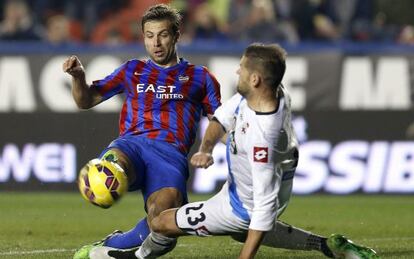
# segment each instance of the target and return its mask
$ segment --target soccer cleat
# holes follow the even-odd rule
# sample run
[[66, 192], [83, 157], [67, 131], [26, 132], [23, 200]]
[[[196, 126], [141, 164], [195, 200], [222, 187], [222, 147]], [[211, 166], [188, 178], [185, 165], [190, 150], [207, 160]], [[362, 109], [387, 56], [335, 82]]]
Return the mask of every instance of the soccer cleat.
[[138, 248], [137, 247], [129, 249], [118, 249], [110, 247], [104, 246], [98, 246], [100, 247], [96, 247], [90, 251], [89, 255], [90, 259], [136, 259], [135, 252], [136, 252]]
[[115, 230], [115, 231], [107, 236], [103, 239], [92, 244], [86, 245], [82, 247], [74, 253], [73, 259], [92, 259], [90, 256], [91, 251], [95, 249], [95, 248], [102, 247], [106, 240], [117, 234], [119, 234], [123, 232], [119, 230]]
[[335, 258], [354, 259], [378, 259], [380, 258], [373, 249], [356, 244], [344, 236], [339, 234], [332, 234], [327, 240], [327, 245], [332, 252]]

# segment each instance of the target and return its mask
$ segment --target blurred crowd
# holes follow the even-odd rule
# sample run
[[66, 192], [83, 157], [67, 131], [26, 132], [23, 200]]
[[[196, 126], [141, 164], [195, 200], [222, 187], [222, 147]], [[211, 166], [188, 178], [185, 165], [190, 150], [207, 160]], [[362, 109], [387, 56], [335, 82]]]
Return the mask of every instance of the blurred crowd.
[[0, 41], [42, 41], [57, 45], [72, 43], [115, 44], [132, 43], [142, 40], [139, 19], [148, 7], [156, 3], [168, 3], [179, 9], [184, 18], [181, 41], [187, 43], [199, 40], [226, 41], [259, 41], [270, 42], [275, 41], [293, 43], [308, 41], [334, 42], [338, 41], [375, 42], [390, 42], [402, 44], [414, 44], [414, 16], [410, 15], [414, 7], [414, 1], [408, 0], [391, 1], [387, 0], [167, 0], [161, 1], [145, 0], [0, 0]]

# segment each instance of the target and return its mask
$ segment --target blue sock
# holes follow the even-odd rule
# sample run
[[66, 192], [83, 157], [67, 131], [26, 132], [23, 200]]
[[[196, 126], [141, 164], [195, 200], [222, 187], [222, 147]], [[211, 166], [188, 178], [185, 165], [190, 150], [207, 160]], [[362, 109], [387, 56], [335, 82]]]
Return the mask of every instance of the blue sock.
[[142, 245], [143, 242], [149, 234], [150, 232], [149, 227], [147, 222], [147, 218], [142, 218], [135, 227], [127, 232], [121, 234], [117, 234], [105, 241], [104, 245], [110, 247], [122, 249], [126, 249], [136, 247]]

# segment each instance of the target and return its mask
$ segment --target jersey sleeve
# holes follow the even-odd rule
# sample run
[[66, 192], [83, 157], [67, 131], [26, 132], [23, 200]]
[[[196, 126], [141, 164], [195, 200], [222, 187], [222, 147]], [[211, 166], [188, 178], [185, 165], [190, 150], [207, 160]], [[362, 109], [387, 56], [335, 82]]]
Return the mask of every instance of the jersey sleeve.
[[229, 100], [224, 103], [219, 107], [217, 109], [214, 113], [214, 116], [220, 124], [224, 127], [226, 132], [230, 130], [232, 128], [234, 121], [234, 115], [238, 106], [242, 100], [242, 96], [239, 94], [234, 94]]
[[217, 108], [221, 105], [220, 85], [214, 76], [205, 68], [206, 77], [205, 84], [206, 94], [202, 102], [203, 111], [203, 115], [207, 117], [207, 114], [213, 114]]
[[125, 78], [128, 62], [126, 62], [103, 79], [93, 81], [91, 88], [92, 88], [96, 89], [99, 94], [103, 97], [103, 100], [106, 100], [117, 94], [122, 93], [125, 89]]
[[281, 181], [281, 169], [279, 169], [274, 161], [273, 145], [277, 136], [275, 136], [271, 139], [265, 139], [261, 131], [257, 130], [251, 140], [247, 145], [249, 163], [250, 163], [252, 169], [253, 195], [253, 202], [254, 204], [249, 228], [255, 230], [264, 231], [268, 231], [273, 228], [277, 215], [277, 210], [278, 206], [277, 199]]

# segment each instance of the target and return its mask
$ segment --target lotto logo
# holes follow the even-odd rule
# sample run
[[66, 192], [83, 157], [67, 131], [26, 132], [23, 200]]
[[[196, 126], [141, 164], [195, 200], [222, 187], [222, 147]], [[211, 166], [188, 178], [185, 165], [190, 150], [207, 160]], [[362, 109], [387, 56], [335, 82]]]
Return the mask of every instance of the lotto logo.
[[268, 148], [266, 147], [254, 147], [254, 162], [260, 162], [267, 163], [268, 161]]

